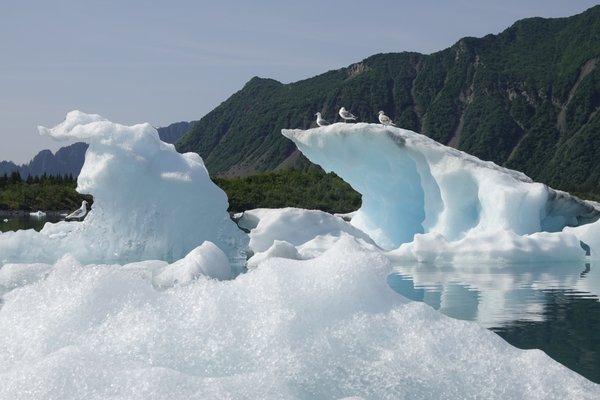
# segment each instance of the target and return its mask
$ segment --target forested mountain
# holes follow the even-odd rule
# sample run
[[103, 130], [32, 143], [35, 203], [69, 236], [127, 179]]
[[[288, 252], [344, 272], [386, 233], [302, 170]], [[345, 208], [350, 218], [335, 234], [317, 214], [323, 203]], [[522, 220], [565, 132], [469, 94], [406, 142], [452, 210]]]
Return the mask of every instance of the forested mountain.
[[[55, 154], [48, 150], [41, 150], [28, 164], [18, 165], [9, 161], [0, 161], [0, 176], [8, 175], [17, 170], [23, 179], [29, 176], [41, 176], [45, 174], [51, 176], [70, 176], [77, 177], [81, 170], [85, 159], [85, 153], [88, 146], [84, 143], [76, 143], [60, 148]], [[165, 127], [157, 128], [161, 140], [168, 143], [175, 143], [190, 127], [190, 122], [178, 122]]]
[[308, 164], [297, 153], [293, 144], [280, 134], [281, 128], [307, 128], [314, 124], [314, 113], [319, 111], [330, 121], [338, 120], [337, 111], [341, 105], [349, 109], [362, 121], [376, 122], [377, 110], [385, 110], [401, 127], [421, 132], [441, 142], [502, 165], [525, 172], [533, 178], [561, 189], [587, 192], [600, 190], [600, 69], [600, 5], [578, 15], [554, 19], [532, 18], [519, 21], [498, 35], [488, 35], [482, 38], [464, 38], [448, 49], [429, 55], [414, 53], [378, 54], [345, 68], [327, 72], [312, 78], [288, 84], [256, 77], [250, 80], [242, 89], [194, 124], [190, 130], [177, 144], [179, 151], [196, 151], [203, 157], [211, 173], [224, 176], [236, 176], [271, 170], [287, 165]]

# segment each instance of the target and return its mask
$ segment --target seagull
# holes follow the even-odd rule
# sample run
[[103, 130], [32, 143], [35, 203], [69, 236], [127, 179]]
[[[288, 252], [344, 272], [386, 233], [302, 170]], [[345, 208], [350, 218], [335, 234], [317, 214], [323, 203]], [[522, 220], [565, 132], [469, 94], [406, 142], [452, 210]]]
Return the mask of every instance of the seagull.
[[83, 200], [81, 207], [77, 210], [67, 216], [66, 216], [65, 220], [68, 220], [81, 219], [86, 216], [87, 212], [87, 204], [88, 204], [86, 200]]
[[341, 107], [339, 111], [339, 114], [342, 119], [346, 121], [351, 120], [356, 120], [356, 116], [355, 116], [351, 113], [344, 108], [346, 107]]
[[318, 112], [315, 114], [317, 118], [316, 121], [317, 125], [320, 127], [329, 125], [329, 122], [322, 118], [321, 114], [322, 113]]
[[379, 111], [379, 115], [378, 117], [381, 124], [386, 125], [396, 126], [390, 118], [386, 115], [385, 115], [384, 111]]

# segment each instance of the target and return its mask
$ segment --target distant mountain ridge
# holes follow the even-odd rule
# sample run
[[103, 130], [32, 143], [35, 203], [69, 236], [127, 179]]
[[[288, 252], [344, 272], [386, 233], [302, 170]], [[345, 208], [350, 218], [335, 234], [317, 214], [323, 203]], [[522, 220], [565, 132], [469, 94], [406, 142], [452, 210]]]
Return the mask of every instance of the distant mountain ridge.
[[[87, 144], [78, 142], [71, 145], [60, 148], [55, 154], [48, 150], [41, 150], [28, 164], [18, 165], [9, 161], [0, 161], [0, 175], [9, 174], [17, 170], [24, 179], [30, 176], [55, 175], [53, 176], [61, 175], [66, 176], [71, 175], [76, 178], [79, 175], [85, 159], [85, 153], [88, 147]], [[157, 128], [160, 138], [165, 142], [173, 144], [190, 128], [190, 122], [178, 122], [165, 127]]]
[[600, 190], [600, 67], [600, 6], [595, 6], [580, 14], [565, 18], [531, 18], [519, 21], [501, 33], [480, 38], [465, 37], [449, 48], [429, 55], [405, 52], [375, 55], [353, 65], [290, 84], [283, 84], [272, 79], [252, 78], [243, 88], [195, 123], [177, 144], [178, 150], [199, 152], [212, 175], [239, 176], [277, 169], [289, 165], [309, 165], [292, 144], [280, 134], [282, 128], [308, 128], [314, 125], [314, 115], [318, 110], [331, 122], [338, 121], [337, 110], [343, 105], [363, 121], [376, 122], [377, 110], [384, 110], [402, 127], [423, 133], [443, 143], [504, 166], [522, 171], [535, 179], [561, 189], [579, 191]]

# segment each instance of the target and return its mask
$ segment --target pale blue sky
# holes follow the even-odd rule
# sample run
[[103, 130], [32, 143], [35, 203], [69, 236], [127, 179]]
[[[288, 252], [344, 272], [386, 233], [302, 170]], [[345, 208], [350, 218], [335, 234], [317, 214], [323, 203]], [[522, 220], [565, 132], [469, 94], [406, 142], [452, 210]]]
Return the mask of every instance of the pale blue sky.
[[198, 119], [228, 97], [253, 76], [269, 77], [285, 82], [306, 78], [331, 69], [342, 67], [376, 53], [408, 50], [429, 53], [448, 47], [464, 36], [481, 36], [502, 31], [516, 20], [533, 16], [555, 17], [573, 15], [593, 6], [596, 2], [579, 0], [499, 1], [275, 1], [121, 1], [54, 0], [50, 1], [0, 0], [0, 158], [23, 162], [29, 159], [42, 148], [56, 149], [62, 145], [37, 136], [37, 124], [50, 125], [60, 122], [68, 111], [75, 109], [101, 114], [117, 122], [130, 123], [147, 121], [159, 127], [176, 121]]

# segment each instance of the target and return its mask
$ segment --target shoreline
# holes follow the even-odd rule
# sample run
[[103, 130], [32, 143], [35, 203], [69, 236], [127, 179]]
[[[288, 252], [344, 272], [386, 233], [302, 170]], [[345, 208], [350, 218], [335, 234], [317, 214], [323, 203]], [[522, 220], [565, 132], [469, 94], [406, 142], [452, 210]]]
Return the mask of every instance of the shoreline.
[[[28, 216], [32, 213], [37, 212], [37, 211], [10, 210], [9, 210], [0, 210], [0, 218], [13, 217], [19, 217]], [[61, 216], [61, 214], [67, 214], [70, 212], [65, 210], [63, 211], [48, 211], [40, 210], [43, 212], [48, 216]]]

